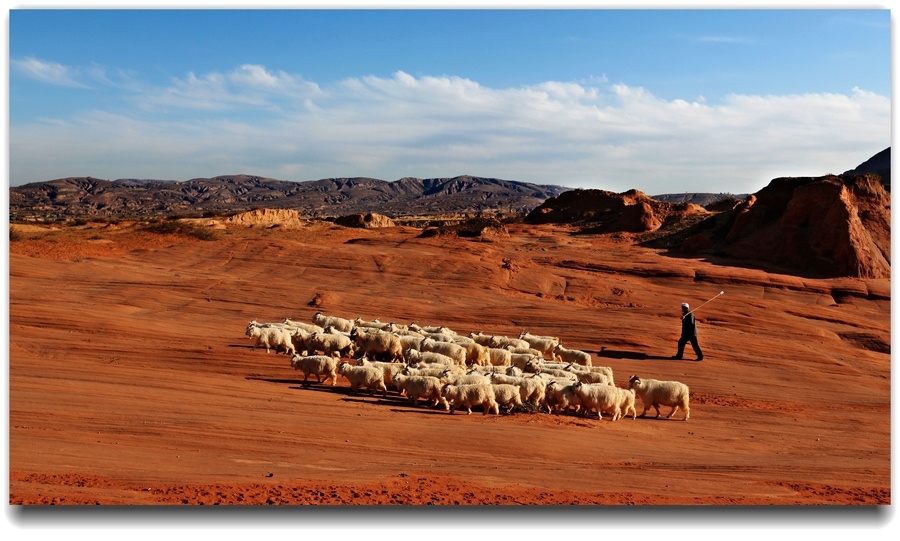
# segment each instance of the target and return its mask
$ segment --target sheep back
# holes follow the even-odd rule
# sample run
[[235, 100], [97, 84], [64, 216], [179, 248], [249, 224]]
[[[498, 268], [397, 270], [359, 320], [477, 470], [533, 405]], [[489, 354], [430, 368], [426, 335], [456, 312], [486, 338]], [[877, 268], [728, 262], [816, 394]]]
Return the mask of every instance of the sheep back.
[[321, 376], [325, 376], [325, 383], [330, 378], [332, 381], [332, 386], [336, 386], [338, 374], [337, 369], [337, 359], [331, 356], [321, 355], [311, 355], [303, 356], [295, 354], [291, 359], [291, 365], [294, 370], [301, 370], [304, 374], [304, 382], [306, 382], [310, 374], [315, 375], [317, 383], [321, 383]]
[[381, 391], [386, 398], [387, 390], [383, 380], [383, 370], [377, 367], [368, 365], [358, 366], [345, 362], [339, 366], [339, 373], [349, 380], [351, 388], [351, 393], [355, 395], [360, 387], [364, 387], [368, 389], [370, 395], [373, 395], [375, 390]]
[[672, 410], [665, 418], [671, 418], [680, 407], [685, 413], [683, 420], [688, 420], [690, 416], [689, 397], [689, 389], [687, 385], [677, 381], [664, 381], [641, 378], [634, 374], [629, 380], [628, 388], [634, 390], [637, 397], [641, 399], [644, 408], [640, 416], [644, 416], [651, 405], [657, 411], [657, 419], [660, 414], [659, 405], [672, 406]]
[[499, 407], [495, 399], [492, 384], [481, 384], [457, 385], [448, 384], [444, 385], [441, 392], [443, 398], [453, 405], [449, 408], [451, 415], [457, 408], [464, 407], [467, 409], [467, 414], [470, 415], [472, 406], [483, 406], [484, 415], [493, 410], [495, 414], [499, 414]]

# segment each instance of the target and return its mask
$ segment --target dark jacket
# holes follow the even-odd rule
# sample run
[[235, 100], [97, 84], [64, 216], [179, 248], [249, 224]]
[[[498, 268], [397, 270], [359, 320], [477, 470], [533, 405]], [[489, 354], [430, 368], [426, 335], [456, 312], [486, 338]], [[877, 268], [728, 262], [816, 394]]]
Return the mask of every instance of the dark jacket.
[[696, 321], [693, 313], [688, 313], [687, 315], [682, 317], [681, 338], [691, 338], [697, 336], [697, 330]]

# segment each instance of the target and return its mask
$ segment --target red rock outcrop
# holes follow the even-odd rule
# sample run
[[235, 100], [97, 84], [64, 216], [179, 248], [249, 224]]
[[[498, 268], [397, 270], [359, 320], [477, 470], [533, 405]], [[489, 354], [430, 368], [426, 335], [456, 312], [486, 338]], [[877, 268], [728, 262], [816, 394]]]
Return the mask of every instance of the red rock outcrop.
[[797, 270], [812, 276], [878, 278], [890, 277], [890, 196], [877, 175], [831, 175], [823, 177], [779, 178], [737, 206], [724, 239], [716, 244], [716, 251], [736, 258], [773, 264]]
[[641, 233], [655, 231], [665, 223], [692, 215], [708, 213], [705, 209], [697, 205], [689, 203], [668, 203], [656, 200], [635, 189], [619, 194], [603, 190], [591, 189], [579, 189], [566, 192], [548, 200], [530, 213], [524, 220], [528, 223], [534, 224], [551, 223], [569, 223], [580, 224], [590, 228], [591, 232], [600, 233], [623, 232]]
[[368, 213], [366, 214], [354, 214], [340, 217], [334, 220], [336, 224], [348, 227], [363, 228], [369, 228], [392, 227], [396, 226], [395, 222], [390, 218], [376, 213]]
[[299, 215], [296, 210], [280, 209], [269, 209], [263, 208], [237, 214], [222, 220], [225, 224], [232, 225], [273, 227], [271, 226], [290, 227], [298, 227], [302, 224]]

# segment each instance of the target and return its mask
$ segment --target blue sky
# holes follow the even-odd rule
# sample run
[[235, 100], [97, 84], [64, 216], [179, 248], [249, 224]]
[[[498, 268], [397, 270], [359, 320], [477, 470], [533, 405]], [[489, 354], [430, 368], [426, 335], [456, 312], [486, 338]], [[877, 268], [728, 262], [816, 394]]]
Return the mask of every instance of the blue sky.
[[383, 179], [449, 177], [464, 174], [621, 192], [633, 188], [652, 194], [683, 192], [756, 192], [777, 176], [816, 176], [848, 170], [891, 144], [891, 12], [886, 9], [564, 9], [481, 9], [207, 10], [82, 10], [36, 9], [9, 9], [9, 177], [11, 185], [68, 177], [187, 179], [241, 173], [298, 181], [358, 175]]

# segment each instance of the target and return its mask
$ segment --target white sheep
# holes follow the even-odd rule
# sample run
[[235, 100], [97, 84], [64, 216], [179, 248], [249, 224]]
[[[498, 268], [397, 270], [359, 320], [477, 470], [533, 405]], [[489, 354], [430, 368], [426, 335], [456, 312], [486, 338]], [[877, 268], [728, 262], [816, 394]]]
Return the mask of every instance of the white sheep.
[[353, 343], [350, 338], [342, 334], [322, 333], [317, 332], [310, 334], [306, 341], [306, 348], [310, 353], [317, 352], [322, 352], [323, 354], [338, 357], [350, 357], [352, 353]]
[[400, 335], [404, 335], [419, 334], [414, 331], [410, 330], [408, 325], [398, 324], [394, 322], [383, 324], [381, 330], [395, 334]]
[[409, 349], [420, 350], [422, 341], [426, 338], [420, 335], [404, 334], [398, 334], [394, 333], [400, 341], [403, 352]]
[[611, 367], [605, 366], [595, 365], [588, 366], [571, 363], [568, 363], [563, 369], [578, 372], [593, 372], [605, 374], [609, 380], [613, 380], [613, 371]]
[[406, 395], [412, 405], [415, 407], [420, 399], [431, 399], [433, 408], [443, 403], [445, 409], [449, 409], [449, 405], [441, 393], [442, 383], [437, 377], [421, 375], [408, 375], [404, 373], [398, 373], [393, 376], [392, 383], [401, 393]]
[[542, 352], [536, 349], [529, 347], [524, 348], [518, 347], [510, 347], [503, 348], [511, 353], [516, 354], [527, 354], [543, 360], [544, 357]]
[[519, 389], [521, 399], [523, 403], [529, 403], [533, 408], [541, 410], [545, 407], [546, 384], [542, 379], [535, 377], [512, 376], [503, 374], [497, 374], [495, 373], [490, 375], [490, 381], [494, 384], [507, 384], [516, 385]]
[[253, 349], [260, 346], [265, 347], [267, 353], [274, 349], [278, 352], [284, 351], [293, 356], [296, 352], [290, 332], [285, 328], [281, 326], [264, 326], [252, 321], [247, 327], [245, 334], [249, 337], [255, 339]]
[[508, 368], [511, 367], [501, 366], [487, 365], [483, 366], [477, 365], [471, 365], [465, 373], [475, 373], [479, 374], [488, 375], [488, 376], [493, 373], [505, 374]]
[[586, 366], [592, 366], [592, 359], [590, 354], [581, 350], [569, 349], [566, 348], [559, 343], [553, 350], [555, 357], [567, 363], [573, 363]]
[[651, 405], [657, 412], [656, 418], [660, 416], [659, 405], [671, 406], [672, 410], [666, 417], [667, 419], [672, 417], [679, 407], [684, 411], [684, 422], [690, 418], [689, 395], [689, 389], [687, 385], [677, 381], [663, 381], [652, 379], [643, 379], [633, 374], [628, 383], [628, 388], [633, 389], [642, 402], [644, 408], [640, 416], [643, 417]]
[[332, 381], [332, 386], [336, 386], [338, 374], [338, 359], [334, 357], [325, 355], [309, 355], [303, 356], [294, 354], [291, 359], [291, 365], [294, 370], [301, 370], [304, 374], [304, 384], [307, 380], [309, 375], [311, 374], [316, 376], [317, 383], [322, 383], [321, 376], [325, 376], [325, 383], [330, 378]]
[[495, 414], [499, 414], [499, 406], [495, 399], [492, 384], [488, 383], [486, 384], [471, 384], [461, 385], [445, 384], [442, 389], [441, 395], [450, 405], [449, 409], [451, 414], [457, 409], [461, 407], [466, 407], [468, 416], [471, 414], [473, 406], [482, 406], [486, 416], [492, 410]]
[[420, 351], [416, 349], [410, 348], [405, 350], [404, 357], [408, 365], [409, 364], [425, 363], [434, 364], [442, 364], [447, 366], [451, 366], [456, 364], [454, 359], [441, 353], [430, 351]]
[[578, 381], [578, 374], [572, 371], [541, 367], [537, 369], [537, 374], [547, 375], [564, 380], [568, 380], [571, 382]]
[[447, 334], [437, 333], [422, 333], [426, 339], [430, 339], [439, 342], [455, 343], [456, 336]]
[[318, 332], [324, 332], [324, 328], [318, 325], [303, 322], [295, 321], [285, 318], [282, 323], [288, 327], [299, 328], [309, 333]]
[[540, 361], [540, 357], [533, 354], [527, 354], [511, 353], [510, 358], [511, 365], [523, 370], [525, 370], [526, 365], [530, 362], [536, 362]]
[[380, 368], [373, 366], [356, 366], [344, 361], [339, 366], [338, 373], [347, 378], [350, 384], [352, 394], [356, 394], [360, 387], [364, 387], [368, 389], [370, 395], [374, 395], [375, 390], [381, 391], [386, 399], [387, 389], [384, 380], [384, 376], [383, 372]]
[[401, 363], [395, 363], [376, 361], [370, 361], [365, 355], [357, 359], [357, 366], [374, 366], [381, 369], [383, 373], [383, 380], [386, 386], [393, 385], [392, 380], [393, 376], [401, 372], [405, 367], [407, 366]]
[[545, 392], [545, 401], [549, 411], [560, 413], [565, 413], [570, 408], [574, 408], [574, 412], [578, 413], [581, 407], [581, 401], [580, 397], [573, 387], [576, 382], [570, 384], [566, 384], [556, 381], [552, 381], [547, 384]]
[[533, 349], [540, 351], [543, 356], [548, 356], [552, 359], [556, 359], [555, 349], [560, 343], [560, 339], [555, 337], [536, 335], [531, 334], [526, 331], [522, 331], [519, 336], [519, 339], [525, 340]]
[[351, 332], [344, 331], [337, 328], [331, 325], [324, 327], [324, 332], [329, 334], [333, 334], [340, 335], [350, 338]]
[[488, 335], [480, 332], [473, 332], [468, 335], [474, 341], [479, 344], [490, 348], [493, 337], [492, 335]]
[[579, 381], [572, 385], [572, 389], [579, 397], [581, 404], [581, 410], [588, 416], [593, 410], [598, 412], [598, 418], [602, 419], [602, 413], [605, 412], [609, 413], [614, 421], [621, 417], [619, 392], [616, 387], [603, 384], [584, 384]]
[[521, 390], [519, 386], [510, 384], [492, 383], [492, 387], [494, 392], [494, 398], [499, 407], [507, 407], [507, 413], [512, 411], [514, 407], [523, 405], [521, 394]]
[[423, 352], [427, 351], [440, 353], [453, 359], [455, 364], [466, 365], [467, 350], [460, 345], [449, 342], [440, 342], [430, 338], [422, 341], [420, 348]]
[[585, 371], [571, 370], [572, 373], [576, 375], [578, 381], [587, 384], [596, 384], [615, 385], [613, 380], [606, 372]]
[[298, 327], [290, 327], [289, 325], [288, 330], [291, 336], [292, 342], [296, 353], [304, 352], [302, 354], [309, 354], [308, 341], [311, 334], [302, 328]]
[[475, 384], [490, 384], [490, 379], [487, 375], [476, 373], [458, 374], [449, 369], [443, 372], [440, 376], [441, 381], [446, 384], [460, 385]]
[[384, 330], [385, 324], [381, 322], [377, 319], [369, 321], [365, 320], [361, 318], [357, 318], [351, 321], [355, 327], [372, 328], [382, 330]]
[[635, 391], [632, 389], [624, 389], [616, 387], [619, 397], [618, 407], [619, 405], [620, 416], [627, 416], [629, 411], [632, 413], [632, 419], [636, 419], [635, 398]]
[[379, 359], [390, 362], [403, 359], [403, 349], [399, 337], [390, 333], [373, 329], [366, 330], [361, 328], [355, 328], [351, 333], [351, 337], [356, 347], [356, 352]]
[[408, 326], [409, 329], [423, 334], [430, 333], [435, 333], [445, 335], [455, 336], [459, 334], [455, 332], [455, 331], [445, 326], [421, 326], [415, 323], [413, 323]]
[[477, 365], [482, 366], [491, 364], [489, 351], [487, 347], [470, 340], [467, 342], [463, 341], [461, 342], [457, 341], [453, 342], [462, 347], [466, 350], [466, 355], [465, 364], [470, 365]]
[[494, 366], [512, 366], [512, 354], [509, 350], [500, 348], [487, 348], [489, 360], [490, 364]]
[[525, 340], [500, 335], [496, 335], [491, 337], [490, 344], [489, 342], [488, 347], [501, 348], [513, 347], [518, 348], [531, 348], [531, 345]]
[[424, 365], [411, 366], [407, 366], [400, 372], [405, 375], [426, 376], [430, 376], [440, 378], [444, 372], [452, 368], [443, 365], [431, 366], [423, 364]]
[[336, 316], [328, 316], [320, 311], [312, 316], [312, 322], [320, 327], [324, 328], [331, 326], [340, 331], [347, 332], [351, 332], [355, 326], [352, 321]]

